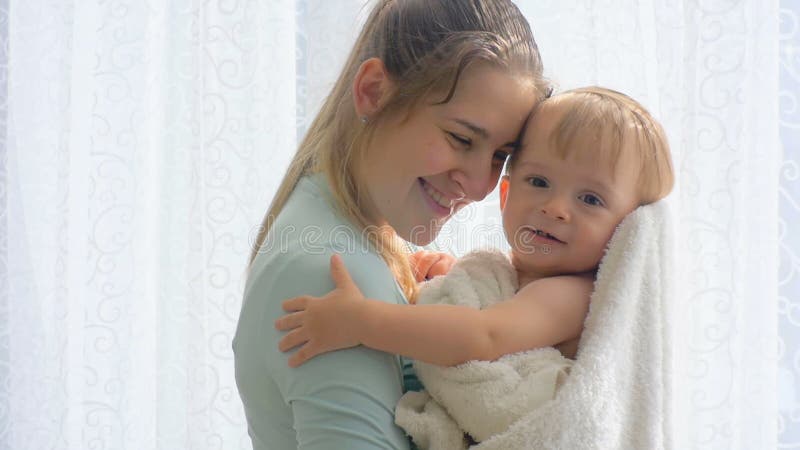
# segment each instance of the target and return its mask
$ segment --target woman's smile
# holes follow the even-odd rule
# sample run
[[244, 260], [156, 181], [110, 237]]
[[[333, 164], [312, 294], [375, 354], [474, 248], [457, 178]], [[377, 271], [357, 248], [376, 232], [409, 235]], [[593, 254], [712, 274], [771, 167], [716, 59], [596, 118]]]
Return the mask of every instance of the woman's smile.
[[464, 197], [454, 198], [450, 198], [434, 187], [433, 185], [422, 178], [418, 178], [418, 182], [421, 188], [424, 197], [437, 218], [447, 217], [453, 210], [454, 204]]

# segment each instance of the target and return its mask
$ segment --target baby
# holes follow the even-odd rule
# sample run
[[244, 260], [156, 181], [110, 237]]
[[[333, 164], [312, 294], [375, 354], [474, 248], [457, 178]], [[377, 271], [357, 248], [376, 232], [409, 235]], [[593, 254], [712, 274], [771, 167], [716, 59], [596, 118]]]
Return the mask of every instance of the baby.
[[323, 298], [299, 297], [285, 301], [282, 308], [289, 313], [275, 322], [276, 329], [288, 331], [278, 345], [283, 352], [301, 346], [288, 360], [293, 368], [321, 353], [361, 345], [442, 366], [454, 366], [473, 360], [494, 361], [504, 355], [545, 347], [556, 347], [565, 357], [575, 358], [598, 266], [614, 231], [623, 218], [639, 206], [655, 202], [670, 193], [674, 179], [667, 141], [662, 128], [640, 104], [623, 94], [596, 86], [568, 91], [539, 103], [524, 129], [521, 147], [510, 157], [500, 188], [503, 228], [511, 248], [510, 261], [519, 281], [516, 295], [482, 309], [446, 304], [429, 304], [410, 307], [366, 299], [352, 281], [337, 254], [331, 258], [331, 273], [337, 288]]

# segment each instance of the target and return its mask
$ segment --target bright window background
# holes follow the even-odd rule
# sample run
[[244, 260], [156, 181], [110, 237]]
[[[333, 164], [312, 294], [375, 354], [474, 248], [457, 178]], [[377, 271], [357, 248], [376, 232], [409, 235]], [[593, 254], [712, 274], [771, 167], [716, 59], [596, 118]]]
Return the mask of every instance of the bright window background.
[[781, 218], [779, 231], [780, 247], [779, 348], [780, 365], [778, 374], [779, 438], [780, 448], [800, 449], [800, 1], [782, 0], [780, 18], [780, 134], [785, 158], [781, 167], [780, 201], [779, 205]]
[[[332, 83], [357, 31], [363, 0], [169, 0], [162, 1], [0, 0], [0, 323], [0, 449], [220, 449], [251, 448], [233, 376], [230, 342], [239, 310], [250, 241], [296, 144]], [[664, 2], [648, 0], [518, 0], [533, 25], [549, 74], [564, 87], [595, 83], [617, 88], [641, 100], [666, 124], [681, 173], [679, 193], [689, 303], [685, 304], [692, 345], [685, 393], [688, 448], [749, 449], [800, 447], [800, 352], [798, 262], [800, 210], [798, 114], [798, 1], [780, 0], [688, 0]], [[438, 244], [459, 254], [481, 245], [502, 245], [495, 194], [464, 211]], [[777, 128], [779, 110], [784, 156], [778, 193]], [[779, 376], [771, 354], [780, 324]], [[776, 402], [780, 409], [780, 430], [776, 433]], [[772, 237], [780, 230], [780, 249]]]

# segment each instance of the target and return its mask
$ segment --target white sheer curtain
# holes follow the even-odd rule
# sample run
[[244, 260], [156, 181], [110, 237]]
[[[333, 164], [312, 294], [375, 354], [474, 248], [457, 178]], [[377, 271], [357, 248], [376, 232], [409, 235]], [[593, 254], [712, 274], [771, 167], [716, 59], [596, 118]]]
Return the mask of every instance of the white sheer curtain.
[[6, 207], [3, 211], [3, 289], [0, 337], [2, 344], [2, 449], [185, 449], [248, 448], [241, 404], [235, 387], [230, 344], [239, 309], [251, 229], [263, 212], [295, 145], [295, 2], [193, 2], [47, 1], [11, 0], [5, 13], [8, 29], [7, 169], [0, 185]]
[[780, 131], [784, 154], [781, 170], [780, 201], [781, 219], [779, 223], [780, 255], [779, 281], [780, 293], [778, 304], [780, 329], [779, 352], [778, 400], [779, 406], [779, 442], [782, 448], [800, 449], [800, 399], [798, 395], [800, 380], [800, 322], [798, 315], [798, 303], [800, 299], [800, 230], [796, 225], [800, 220], [800, 106], [800, 28], [800, 1], [782, 0], [780, 16]]
[[[361, 0], [177, 1], [166, 2], [33, 0], [0, 0], [0, 37], [4, 42], [0, 74], [0, 260], [0, 448], [183, 449], [250, 448], [234, 378], [230, 342], [238, 315], [249, 243], [298, 140], [336, 75], [363, 16]], [[533, 25], [549, 76], [563, 88], [600, 83], [640, 98], [665, 124], [673, 146], [680, 181], [672, 201], [679, 221], [684, 342], [679, 343], [684, 448], [776, 448], [777, 440], [776, 376], [778, 255], [778, 14], [776, 1], [571, 1], [518, 1]], [[502, 243], [495, 195], [461, 213], [436, 244], [459, 254], [477, 246]]]

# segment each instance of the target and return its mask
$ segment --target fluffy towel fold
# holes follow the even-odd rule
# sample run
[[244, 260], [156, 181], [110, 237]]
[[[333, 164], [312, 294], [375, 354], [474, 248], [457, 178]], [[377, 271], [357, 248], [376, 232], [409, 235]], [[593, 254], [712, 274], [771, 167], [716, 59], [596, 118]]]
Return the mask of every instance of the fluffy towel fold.
[[[472, 448], [480, 450], [549, 449], [664, 449], [673, 447], [671, 323], [674, 286], [673, 236], [668, 204], [661, 201], [638, 209], [626, 218], [615, 233], [600, 266], [576, 360], [572, 364], [551, 347], [507, 356], [493, 362], [472, 361], [456, 367], [446, 368], [416, 362], [418, 374], [428, 392], [408, 392], [396, 406], [396, 422], [408, 432], [421, 449], [450, 450], [467, 448], [464, 431], [481, 443]], [[481, 307], [512, 296], [516, 289], [516, 274], [502, 254], [480, 251], [460, 260], [447, 276], [434, 279], [421, 292], [419, 302], [442, 302]]]

